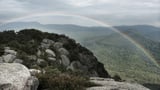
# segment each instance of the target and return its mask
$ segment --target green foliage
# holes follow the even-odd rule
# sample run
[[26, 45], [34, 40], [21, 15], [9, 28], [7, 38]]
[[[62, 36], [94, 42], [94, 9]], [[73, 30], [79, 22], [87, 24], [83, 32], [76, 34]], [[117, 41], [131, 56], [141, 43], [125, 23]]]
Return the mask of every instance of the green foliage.
[[18, 58], [23, 60], [23, 65], [27, 66], [29, 68], [33, 66], [35, 62], [33, 61], [35, 60], [32, 60], [28, 59], [27, 54], [25, 52], [21, 51], [17, 52], [20, 54], [17, 55], [17, 59]]
[[24, 43], [33, 39], [33, 40], [40, 41], [38, 42], [42, 41], [43, 37], [44, 39], [43, 35], [44, 36], [42, 32], [35, 29], [23, 29], [25, 30], [20, 30], [22, 31], [18, 32], [17, 37], [18, 41]]
[[8, 41], [10, 41], [15, 40], [16, 36], [16, 33], [13, 31], [3, 31], [5, 32], [0, 32], [0, 43], [3, 44], [8, 43]]
[[0, 47], [0, 56], [4, 54], [4, 48], [1, 44]]
[[41, 74], [37, 75], [38, 78], [40, 82], [40, 84], [38, 88], [38, 90], [42, 90], [46, 89], [51, 90], [85, 90], [85, 87], [95, 86], [95, 84], [90, 82], [89, 82], [88, 78], [86, 78], [78, 74], [74, 74], [74, 72], [71, 73], [73, 74], [69, 73], [65, 73], [65, 72], [63, 73], [56, 68], [51, 67], [47, 67], [46, 69], [45, 67], [46, 72], [45, 74]]

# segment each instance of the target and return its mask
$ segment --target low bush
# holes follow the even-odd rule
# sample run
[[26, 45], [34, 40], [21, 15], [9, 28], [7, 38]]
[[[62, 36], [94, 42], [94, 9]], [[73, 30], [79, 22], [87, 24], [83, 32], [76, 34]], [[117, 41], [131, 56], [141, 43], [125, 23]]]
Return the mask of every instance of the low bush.
[[96, 86], [96, 84], [89, 82], [89, 79], [88, 78], [81, 75], [77, 75], [77, 73], [75, 74], [66, 72], [62, 72], [57, 69], [51, 69], [50, 67], [45, 69], [49, 70], [44, 73], [46, 74], [41, 74], [37, 75], [38, 78], [40, 82], [40, 84], [38, 88], [38, 90], [45, 90], [43, 89], [52, 90], [85, 90], [86, 87]]

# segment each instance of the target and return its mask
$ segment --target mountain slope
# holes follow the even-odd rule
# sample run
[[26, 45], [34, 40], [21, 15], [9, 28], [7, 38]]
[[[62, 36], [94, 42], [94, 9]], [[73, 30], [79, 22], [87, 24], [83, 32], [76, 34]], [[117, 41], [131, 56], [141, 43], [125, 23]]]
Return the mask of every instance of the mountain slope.
[[159, 83], [160, 77], [160, 71], [149, 59], [148, 57], [143, 54], [143, 52], [138, 49], [128, 41], [126, 40], [121, 36], [117, 34], [111, 34], [113, 35], [97, 37], [95, 39], [93, 38], [87, 41], [83, 42], [83, 45], [86, 46], [95, 53], [99, 60], [103, 62], [105, 66], [112, 75], [118, 74], [119, 75], [123, 78], [122, 79], [144, 83]]

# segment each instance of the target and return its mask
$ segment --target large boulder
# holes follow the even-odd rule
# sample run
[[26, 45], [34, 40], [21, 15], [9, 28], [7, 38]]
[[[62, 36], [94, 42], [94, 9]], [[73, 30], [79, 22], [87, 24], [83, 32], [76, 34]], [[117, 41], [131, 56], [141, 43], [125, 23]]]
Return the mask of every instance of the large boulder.
[[46, 61], [43, 59], [38, 58], [37, 60], [37, 64], [40, 65], [44, 63]]
[[37, 52], [37, 56], [39, 57], [43, 54], [42, 53], [39, 49]]
[[67, 67], [68, 65], [69, 67], [70, 62], [69, 58], [65, 55], [61, 55], [62, 64]]
[[38, 79], [36, 77], [32, 76], [28, 79], [28, 80], [26, 84], [26, 86], [30, 86], [29, 87], [25, 87], [24, 90], [37, 90], [39, 83]]
[[35, 74], [40, 74], [42, 72], [40, 70], [34, 69], [29, 69], [30, 74], [33, 76], [37, 75]]
[[95, 57], [92, 55], [90, 55], [79, 53], [80, 62], [85, 65], [89, 68], [91, 68], [95, 67], [96, 63], [97, 65], [97, 61], [96, 57]]
[[43, 43], [51, 45], [55, 43], [53, 40], [47, 39], [46, 38], [42, 40], [42, 44]]
[[28, 69], [28, 67], [27, 69], [24, 65], [16, 63], [11, 63], [13, 64], [7, 63], [0, 63], [0, 90], [37, 90], [38, 84], [38, 79], [34, 78], [32, 78], [30, 73]]
[[46, 49], [45, 52], [46, 52], [48, 56], [55, 57], [56, 57], [56, 56], [55, 52], [50, 49]]
[[15, 63], [21, 63], [22, 65], [23, 62], [24, 61], [20, 59], [16, 59], [12, 62]]
[[99, 86], [87, 88], [87, 90], [151, 90], [139, 84], [134, 83], [120, 82], [114, 81], [113, 79], [105, 78], [92, 77], [90, 78], [91, 80], [90, 81], [96, 84], [101, 85]]
[[77, 70], [85, 72], [88, 72], [88, 68], [80, 63], [79, 61], [72, 61], [74, 62], [70, 62], [72, 63], [66, 68], [72, 70], [73, 71], [77, 71]]
[[17, 52], [14, 50], [10, 50], [7, 49], [4, 51], [6, 55], [7, 54], [17, 55]]
[[3, 63], [4, 62], [2, 57], [0, 57], [0, 63]]
[[99, 62], [98, 61], [96, 57], [91, 54], [87, 54], [89, 55], [80, 53], [79, 54], [80, 63], [84, 65], [85, 67], [86, 65], [89, 71], [88, 73], [90, 73], [87, 75], [92, 76], [96, 76], [103, 77], [107, 78], [110, 77], [110, 76], [106, 70], [105, 69], [103, 64]]
[[41, 43], [41, 48], [47, 49], [48, 48], [55, 43], [53, 40], [47, 39], [43, 39]]
[[63, 47], [63, 43], [59, 42], [55, 42], [54, 44], [54, 48], [57, 50]]
[[36, 61], [37, 59], [36, 55], [30, 55], [28, 56], [27, 56], [29, 60], [31, 60]]
[[3, 55], [2, 57], [4, 62], [7, 63], [13, 62], [16, 57], [17, 56], [10, 54], [6, 54], [8, 55]]
[[50, 57], [48, 57], [48, 61], [51, 62], [55, 62], [56, 60], [56, 58]]
[[61, 48], [57, 50], [59, 51], [58, 52], [62, 55], [69, 55], [69, 53], [65, 48]]

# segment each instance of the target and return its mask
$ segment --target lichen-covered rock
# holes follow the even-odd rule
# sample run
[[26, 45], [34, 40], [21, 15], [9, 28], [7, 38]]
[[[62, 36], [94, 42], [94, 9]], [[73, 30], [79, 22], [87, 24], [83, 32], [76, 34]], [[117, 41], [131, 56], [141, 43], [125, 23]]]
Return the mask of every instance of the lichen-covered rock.
[[42, 43], [50, 44], [51, 45], [55, 43], [54, 41], [46, 38], [42, 40]]
[[57, 50], [59, 51], [58, 52], [62, 55], [69, 55], [69, 53], [65, 48], [61, 48]]
[[88, 74], [89, 76], [93, 76], [106, 77], [104, 78], [110, 77], [110, 76], [106, 70], [105, 69], [103, 64], [97, 61], [97, 58], [91, 54], [86, 55], [88, 54], [84, 54], [80, 53], [79, 55], [80, 63], [87, 67], [89, 71]]
[[48, 57], [48, 61], [53, 62], [57, 61], [56, 60], [56, 58], [50, 57]]
[[69, 67], [70, 62], [69, 58], [65, 55], [61, 55], [62, 64], [67, 67], [68, 65]]
[[95, 83], [101, 86], [91, 87], [86, 89], [89, 90], [151, 90], [139, 84], [133, 83], [121, 82], [117, 82], [112, 79], [106, 78], [104, 78], [92, 77], [90, 81]]
[[54, 44], [54, 48], [57, 50], [63, 47], [63, 43], [59, 42], [55, 42]]
[[41, 43], [41, 48], [46, 49], [47, 49], [56, 42], [52, 41], [54, 40], [47, 39], [43, 39]]
[[41, 58], [37, 59], [37, 64], [39, 65], [45, 62], [45, 60], [43, 59], [39, 59]]
[[45, 52], [46, 52], [48, 56], [52, 57], [56, 57], [56, 56], [55, 52], [50, 49], [46, 49]]
[[14, 50], [10, 50], [7, 49], [4, 51], [6, 55], [7, 54], [17, 55], [17, 52]]
[[37, 59], [36, 55], [29, 55], [28, 58], [30, 60], [36, 61]]
[[37, 74], [41, 73], [41, 71], [36, 69], [29, 69], [30, 74], [33, 76], [35, 76]]
[[72, 63], [66, 68], [72, 70], [72, 71], [76, 71], [79, 70], [84, 72], [88, 72], [88, 68], [87, 67], [82, 65], [79, 61], [72, 61], [74, 62], [70, 62]]
[[42, 53], [39, 49], [37, 52], [37, 56], [39, 57], [43, 54]]
[[17, 56], [10, 54], [6, 54], [8, 55], [3, 55], [2, 57], [4, 62], [6, 63], [10, 63], [13, 62], [16, 57]]
[[46, 49], [50, 47], [50, 44], [41, 43], [41, 48]]
[[[38, 85], [38, 81], [34, 80], [33, 79], [33, 83], [28, 84], [29, 80], [31, 81], [32, 79], [31, 80], [31, 75], [28, 69], [28, 67], [27, 69], [24, 65], [16, 63], [11, 63], [13, 64], [7, 63], [0, 63], [0, 90], [37, 90]], [[32, 89], [30, 88], [35, 87], [37, 88]]]
[[[39, 83], [38, 79], [35, 77], [34, 76], [31, 76], [30, 78], [29, 77], [26, 84], [26, 87], [24, 88], [24, 90], [37, 90]], [[28, 86], [28, 87], [27, 86]]]
[[16, 59], [12, 62], [15, 63], [23, 63], [23, 60], [19, 59]]
[[0, 63], [3, 63], [4, 62], [2, 57], [0, 57]]

